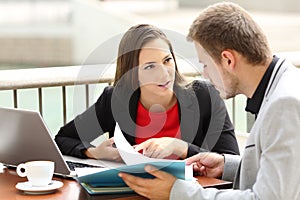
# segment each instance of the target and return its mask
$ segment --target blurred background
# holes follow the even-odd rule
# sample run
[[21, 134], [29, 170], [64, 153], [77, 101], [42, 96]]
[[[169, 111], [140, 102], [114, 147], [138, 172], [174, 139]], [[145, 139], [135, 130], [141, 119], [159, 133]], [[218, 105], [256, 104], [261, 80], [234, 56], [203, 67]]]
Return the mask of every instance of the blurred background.
[[[138, 23], [150, 23], [161, 28], [177, 32], [185, 36], [191, 23], [203, 8], [219, 1], [213, 0], [101, 0], [0, 0], [0, 70], [18, 69], [31, 68], [41, 68], [63, 66], [70, 66], [86, 64], [111, 63], [117, 52], [117, 43], [107, 43], [112, 37], [122, 34], [130, 27]], [[234, 0], [251, 13], [264, 30], [269, 39], [270, 45], [275, 53], [300, 52], [300, 0], [258, 0], [246, 1]], [[62, 116], [56, 114], [61, 112], [61, 93], [58, 87], [43, 88], [43, 116], [54, 136], [63, 122]], [[235, 126], [238, 131], [249, 132], [254, 119], [244, 112], [246, 98], [238, 96], [235, 100], [236, 105], [233, 111], [232, 101], [225, 101], [230, 113], [235, 112]], [[38, 110], [37, 90], [33, 89], [19, 89], [18, 94], [18, 107], [28, 109]], [[67, 109], [67, 121], [71, 120], [74, 116], [85, 109], [84, 103], [73, 105], [74, 98], [69, 97], [67, 101], [69, 108], [76, 106], [80, 109]], [[0, 106], [13, 107], [12, 98], [12, 91], [2, 90], [0, 94]], [[106, 48], [94, 59], [90, 55], [101, 45]], [[192, 47], [184, 50], [186, 57], [196, 57]], [[97, 99], [105, 83], [92, 98], [91, 104]], [[68, 96], [73, 96], [73, 88], [68, 86], [67, 91]]]

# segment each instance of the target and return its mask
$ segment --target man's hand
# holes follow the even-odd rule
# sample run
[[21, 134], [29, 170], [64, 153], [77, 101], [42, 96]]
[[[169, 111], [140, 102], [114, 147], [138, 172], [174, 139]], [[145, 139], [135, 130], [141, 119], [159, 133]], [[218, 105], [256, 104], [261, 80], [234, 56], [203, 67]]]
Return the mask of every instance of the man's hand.
[[224, 167], [224, 156], [221, 155], [216, 153], [200, 153], [198, 154], [193, 156], [187, 159], [186, 160], [186, 164], [189, 165], [193, 163], [194, 163], [194, 171], [198, 172], [202, 175], [204, 176], [218, 178], [222, 176]]
[[173, 185], [176, 180], [176, 177], [172, 176], [172, 175], [165, 172], [159, 170], [152, 166], [146, 166], [145, 168], [146, 172], [153, 175], [156, 178], [152, 179], [142, 178], [134, 176], [124, 173], [119, 173], [119, 175], [124, 181], [127, 185], [137, 193], [150, 199], [161, 199], [159, 200], [165, 199], [169, 199], [171, 189]]
[[165, 158], [173, 154], [174, 154], [181, 158], [186, 158], [188, 146], [188, 144], [180, 139], [168, 137], [163, 137], [161, 138], [152, 138], [138, 145], [133, 146], [137, 152], [138, 151], [143, 150], [143, 154], [148, 157], [157, 158]]

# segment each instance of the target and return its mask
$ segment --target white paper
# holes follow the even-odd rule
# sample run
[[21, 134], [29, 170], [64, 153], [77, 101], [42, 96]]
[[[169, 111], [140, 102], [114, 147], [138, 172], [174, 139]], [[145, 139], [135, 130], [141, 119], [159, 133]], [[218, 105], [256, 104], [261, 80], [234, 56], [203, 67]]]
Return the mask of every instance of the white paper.
[[[162, 159], [150, 158], [141, 154], [134, 149], [128, 142], [124, 136], [118, 124], [116, 124], [114, 135], [114, 141], [122, 159], [128, 165], [133, 165], [145, 163], [156, 162], [165, 162], [167, 166], [168, 165], [172, 162], [183, 162], [185, 161], [179, 160], [174, 160]], [[106, 167], [102, 168], [75, 168], [75, 171], [79, 178], [80, 177], [99, 172], [126, 165], [123, 163], [119, 163], [107, 161], [100, 161], [102, 165]], [[193, 177], [193, 169], [192, 165], [188, 166], [185, 166], [185, 180], [194, 180]], [[99, 161], [95, 160], [90, 160], [94, 162], [95, 163], [90, 163], [89, 161], [89, 164], [99, 164]], [[70, 161], [70, 156], [69, 159]]]
[[4, 169], [5, 167], [1, 162], [0, 164], [0, 173], [4, 173]]
[[105, 171], [109, 169], [110, 168], [93, 168], [87, 167], [85, 168], [76, 168], [74, 169], [76, 173], [77, 176], [79, 177], [95, 173]]
[[128, 142], [124, 136], [117, 122], [116, 125], [114, 135], [114, 141], [119, 152], [124, 162], [128, 165], [133, 165], [142, 163], [153, 162], [164, 162], [168, 161], [175, 162], [180, 162], [176, 160], [160, 159], [154, 158], [150, 158], [141, 154], [134, 149]]
[[193, 176], [193, 165], [186, 165], [185, 168], [185, 180], [191, 181], [194, 180], [199, 180], [195, 178]]

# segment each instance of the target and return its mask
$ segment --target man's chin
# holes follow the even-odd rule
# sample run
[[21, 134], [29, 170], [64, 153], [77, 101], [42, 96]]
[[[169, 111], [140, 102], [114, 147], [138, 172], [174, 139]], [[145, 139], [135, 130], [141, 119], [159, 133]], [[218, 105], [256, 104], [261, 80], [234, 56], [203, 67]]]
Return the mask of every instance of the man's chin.
[[227, 99], [225, 100], [232, 98], [236, 96], [235, 94], [231, 94], [223, 92], [220, 92], [220, 95], [222, 99]]

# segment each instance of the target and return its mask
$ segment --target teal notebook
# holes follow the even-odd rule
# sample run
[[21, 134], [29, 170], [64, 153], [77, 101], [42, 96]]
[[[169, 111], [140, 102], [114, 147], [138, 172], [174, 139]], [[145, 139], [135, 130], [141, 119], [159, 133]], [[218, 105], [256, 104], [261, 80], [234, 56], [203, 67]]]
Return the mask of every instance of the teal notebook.
[[154, 166], [159, 169], [174, 175], [175, 176], [180, 179], [187, 180], [192, 180], [192, 168], [185, 165], [185, 161], [175, 160], [177, 161], [164, 161], [143, 163], [134, 165], [129, 165], [116, 168], [109, 169], [91, 174], [86, 175], [82, 176], [76, 178], [79, 183], [86, 189], [89, 194], [105, 194], [128, 193], [132, 191], [118, 175], [119, 172], [125, 172], [137, 176], [145, 178], [153, 178], [153, 176], [146, 172], [145, 173], [144, 167], [148, 164]]
[[188, 180], [193, 180], [193, 171], [192, 166], [186, 166], [186, 162], [183, 160], [171, 160], [150, 158], [143, 155], [134, 150], [134, 149], [128, 142], [124, 136], [117, 122], [116, 124], [114, 135], [114, 141], [119, 152], [123, 160], [127, 165], [115, 168], [111, 168], [107, 169], [94, 173], [77, 177], [77, 181], [91, 194], [108, 194], [125, 193], [132, 192], [125, 183], [118, 175], [121, 172], [125, 172], [137, 176], [145, 178], [155, 178], [147, 172], [145, 172], [144, 168], [146, 164], [152, 165], [160, 170], [167, 172], [173, 175], [179, 179]]
[[92, 195], [101, 194], [119, 194], [134, 193], [134, 191], [130, 188], [127, 186], [113, 187], [115, 186], [99, 187], [94, 187], [88, 184], [81, 182], [81, 186], [90, 194]]

